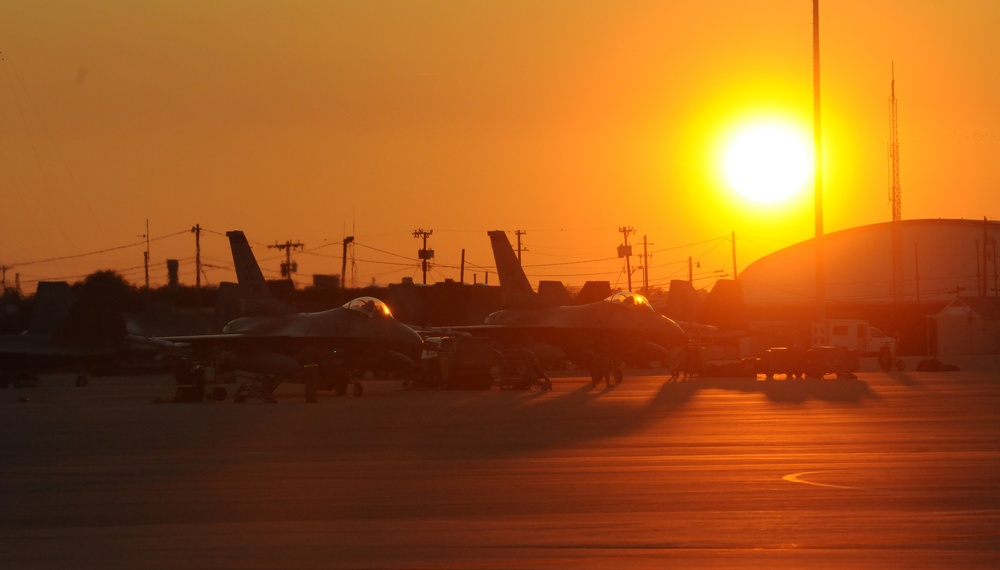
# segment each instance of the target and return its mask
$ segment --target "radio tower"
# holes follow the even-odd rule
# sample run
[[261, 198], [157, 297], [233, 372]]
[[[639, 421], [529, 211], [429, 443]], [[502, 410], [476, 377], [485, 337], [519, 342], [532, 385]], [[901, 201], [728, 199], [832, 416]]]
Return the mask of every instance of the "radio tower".
[[901, 196], [897, 110], [897, 101], [895, 97], [894, 80], [894, 64], [892, 65], [892, 72], [890, 106], [890, 139], [889, 143], [890, 173], [890, 199], [892, 206], [892, 295], [894, 303], [898, 303], [903, 295], [904, 272], [903, 267], [903, 247], [900, 224], [901, 220]]

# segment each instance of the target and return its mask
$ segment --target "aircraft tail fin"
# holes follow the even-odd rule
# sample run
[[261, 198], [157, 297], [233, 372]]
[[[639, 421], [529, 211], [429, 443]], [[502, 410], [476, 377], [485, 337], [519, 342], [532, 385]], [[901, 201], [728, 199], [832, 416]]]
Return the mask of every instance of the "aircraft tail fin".
[[500, 282], [502, 301], [504, 307], [533, 305], [537, 303], [537, 297], [528, 280], [508, 238], [503, 230], [488, 231], [491, 242], [497, 271]]
[[67, 319], [74, 304], [75, 299], [69, 284], [63, 280], [56, 282], [39, 282], [34, 299], [34, 304], [29, 319], [26, 336], [41, 340], [50, 340], [56, 337], [61, 331]]
[[291, 312], [292, 308], [283, 303], [271, 295], [267, 282], [264, 277], [247, 239], [241, 230], [227, 232], [231, 247], [241, 301], [244, 314], [278, 314]]

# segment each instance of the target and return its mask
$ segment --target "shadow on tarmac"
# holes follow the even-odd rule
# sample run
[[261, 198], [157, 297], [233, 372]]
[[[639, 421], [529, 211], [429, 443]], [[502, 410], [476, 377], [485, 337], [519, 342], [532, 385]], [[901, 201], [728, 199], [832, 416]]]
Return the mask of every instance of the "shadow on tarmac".
[[[810, 400], [855, 404], [878, 397], [865, 381], [853, 379], [824, 379], [764, 380], [732, 378], [698, 378], [686, 381], [664, 381], [649, 401], [637, 401], [627, 384], [594, 386], [588, 381], [571, 391], [559, 394], [510, 392], [486, 394], [487, 398], [477, 398], [434, 412], [432, 416], [448, 418], [453, 447], [447, 454], [460, 456], [499, 457], [537, 452], [542, 449], [571, 448], [585, 441], [618, 436], [643, 429], [651, 423], [679, 412], [702, 390], [711, 389], [763, 394], [771, 403], [800, 404]], [[421, 442], [429, 448], [438, 447], [428, 442]]]
[[877, 394], [873, 392], [867, 382], [859, 379], [838, 378], [834, 379], [818, 379], [810, 378], [759, 380], [755, 378], [700, 378], [683, 382], [666, 384], [665, 386], [673, 385], [696, 384], [699, 389], [719, 389], [751, 393], [763, 393], [771, 402], [790, 403], [801, 403], [811, 399], [834, 402], [858, 403], [865, 399], [878, 399]]

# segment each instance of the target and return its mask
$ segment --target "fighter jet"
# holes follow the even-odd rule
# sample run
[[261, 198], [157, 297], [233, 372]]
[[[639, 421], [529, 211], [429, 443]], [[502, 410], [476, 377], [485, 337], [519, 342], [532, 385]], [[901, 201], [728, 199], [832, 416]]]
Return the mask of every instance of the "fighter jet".
[[158, 339], [188, 350], [191, 360], [197, 363], [217, 363], [224, 369], [253, 373], [265, 395], [270, 393], [280, 382], [305, 383], [308, 400], [312, 389], [331, 389], [343, 396], [351, 383], [357, 396], [361, 394], [361, 383], [349, 379], [352, 372], [369, 368], [410, 369], [422, 350], [422, 339], [412, 328], [394, 319], [387, 305], [375, 297], [359, 297], [337, 308], [315, 313], [298, 313], [272, 296], [243, 231], [229, 231], [229, 238], [238, 279], [243, 315], [225, 325], [221, 334], [169, 337]]
[[17, 387], [35, 387], [40, 373], [72, 372], [77, 374], [76, 383], [80, 387], [88, 385], [88, 376], [110, 372], [116, 368], [126, 349], [126, 334], [123, 314], [119, 307], [112, 306], [116, 301], [96, 291], [109, 291], [99, 282], [107, 276], [99, 273], [87, 278], [80, 288], [80, 300], [66, 282], [39, 282], [34, 299], [34, 304], [26, 330], [20, 334], [0, 336], [0, 389], [13, 384]]
[[624, 362], [641, 356], [645, 359], [666, 362], [669, 357], [668, 348], [683, 344], [686, 339], [685, 333], [674, 321], [655, 312], [645, 297], [633, 292], [618, 292], [601, 301], [583, 305], [545, 306], [532, 288], [514, 252], [509, 240], [503, 231], [489, 231], [502, 293], [502, 309], [487, 316], [484, 325], [458, 328], [473, 334], [486, 334], [496, 339], [503, 345], [514, 345], [539, 354], [557, 349], [570, 361], [589, 371], [594, 385], [604, 380], [609, 384], [622, 382]]

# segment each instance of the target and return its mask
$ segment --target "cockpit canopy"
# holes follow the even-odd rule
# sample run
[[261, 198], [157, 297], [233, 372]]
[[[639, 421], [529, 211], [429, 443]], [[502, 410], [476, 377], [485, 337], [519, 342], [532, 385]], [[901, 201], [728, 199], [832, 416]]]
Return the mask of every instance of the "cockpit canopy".
[[641, 294], [630, 292], [618, 292], [606, 298], [605, 301], [614, 304], [620, 304], [628, 306], [632, 306], [643, 307], [651, 312], [655, 312], [648, 300]]
[[392, 315], [387, 305], [376, 297], [365, 296], [354, 299], [343, 305], [344, 308], [371, 316], [385, 317], [392, 318]]

